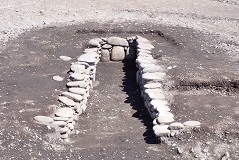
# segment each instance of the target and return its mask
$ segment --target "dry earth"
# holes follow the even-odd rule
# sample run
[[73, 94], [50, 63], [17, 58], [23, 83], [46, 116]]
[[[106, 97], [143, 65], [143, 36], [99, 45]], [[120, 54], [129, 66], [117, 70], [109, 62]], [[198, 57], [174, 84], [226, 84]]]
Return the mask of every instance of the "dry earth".
[[[57, 1], [35, 0], [29, 1], [20, 0], [16, 1], [1, 1], [0, 32], [1, 43], [0, 64], [0, 87], [0, 151], [1, 159], [114, 159], [221, 159], [229, 154], [230, 159], [238, 159], [239, 155], [238, 150], [239, 129], [238, 125], [239, 115], [238, 95], [239, 81], [238, 57], [239, 51], [239, 0], [218, 1], [202, 0], [194, 1], [190, 0], [158, 1], [147, 0], [134, 2], [126, 1], [97, 1]], [[167, 72], [168, 79], [164, 83], [172, 104], [171, 108], [177, 121], [196, 120], [202, 122], [201, 130], [196, 130], [191, 133], [185, 133], [178, 137], [172, 138], [165, 144], [159, 144], [153, 135], [151, 119], [144, 108], [135, 81], [135, 63], [101, 63], [97, 69], [97, 80], [92, 91], [87, 112], [81, 116], [76, 126], [77, 134], [71, 136], [70, 143], [61, 143], [55, 135], [54, 130], [34, 123], [32, 117], [40, 114], [47, 115], [51, 113], [54, 105], [59, 105], [57, 98], [59, 91], [65, 90], [66, 80], [62, 82], [56, 82], [51, 79], [55, 75], [66, 77], [70, 64], [59, 59], [60, 55], [67, 55], [75, 58], [80, 55], [88, 40], [94, 37], [105, 37], [116, 35], [123, 37], [129, 36], [138, 34], [150, 39], [155, 47], [153, 51], [155, 58], [160, 59]], [[180, 155], [177, 151], [178, 146], [183, 151]], [[176, 67], [171, 69], [171, 65]]]

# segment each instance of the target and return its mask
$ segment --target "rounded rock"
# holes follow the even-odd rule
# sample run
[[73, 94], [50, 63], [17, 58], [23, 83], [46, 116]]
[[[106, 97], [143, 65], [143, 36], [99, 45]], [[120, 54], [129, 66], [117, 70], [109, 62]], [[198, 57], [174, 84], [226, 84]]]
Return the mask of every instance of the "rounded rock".
[[160, 124], [170, 123], [174, 121], [174, 118], [170, 116], [165, 115], [161, 115], [157, 118], [157, 122]]
[[71, 99], [68, 98], [64, 96], [60, 96], [59, 95], [58, 100], [68, 106], [74, 106], [75, 104], [75, 102]]
[[109, 50], [103, 49], [101, 51], [101, 55], [100, 59], [102, 62], [106, 62], [110, 61], [110, 54]]
[[170, 134], [170, 130], [168, 130], [168, 125], [155, 125], [154, 127], [153, 125], [153, 130], [155, 135], [159, 137], [164, 137], [169, 135]]
[[81, 95], [72, 93], [70, 92], [62, 92], [61, 95], [65, 96], [73, 100], [78, 102], [82, 100], [83, 98]]
[[84, 81], [71, 81], [73, 82], [68, 82], [67, 85], [69, 87], [73, 87], [86, 88], [87, 87], [87, 83]]
[[118, 46], [114, 46], [112, 50], [111, 56], [111, 60], [114, 61], [120, 61], [124, 60], [125, 56], [125, 52], [123, 47]]
[[53, 118], [45, 116], [35, 116], [33, 119], [38, 122], [43, 123], [49, 123], [53, 122]]
[[60, 56], [59, 58], [65, 61], [70, 61], [72, 58], [68, 56]]
[[102, 47], [102, 49], [111, 49], [112, 47], [112, 45], [106, 44], [105, 43]]
[[74, 114], [74, 110], [70, 108], [66, 107], [61, 107], [63, 108], [59, 108], [55, 111], [55, 115], [59, 117], [65, 117], [69, 118], [73, 116]]
[[171, 123], [168, 128], [171, 130], [179, 130], [184, 128], [184, 125], [182, 123], [178, 122], [173, 122], [175, 123]]
[[65, 117], [54, 117], [53, 120], [56, 121], [68, 121], [69, 118]]
[[88, 75], [77, 73], [73, 73], [69, 76], [75, 80], [80, 81], [84, 80], [87, 76]]
[[163, 94], [161, 89], [146, 89], [145, 92], [148, 96], [150, 99], [154, 100], [155, 99], [164, 100], [165, 99], [165, 95]]
[[162, 84], [160, 83], [148, 83], [144, 85], [145, 90], [146, 89], [150, 89], [161, 88], [162, 86]]
[[69, 87], [69, 92], [81, 95], [85, 95], [86, 93], [86, 89], [85, 88], [71, 87], [70, 89]]
[[98, 39], [91, 39], [88, 43], [89, 46], [98, 47], [100, 46], [100, 43]]
[[63, 77], [57, 76], [53, 76], [53, 80], [58, 81], [63, 81], [65, 79]]
[[110, 37], [107, 39], [107, 43], [114, 46], [121, 46], [128, 47], [129, 45], [128, 41], [126, 39], [118, 37]]

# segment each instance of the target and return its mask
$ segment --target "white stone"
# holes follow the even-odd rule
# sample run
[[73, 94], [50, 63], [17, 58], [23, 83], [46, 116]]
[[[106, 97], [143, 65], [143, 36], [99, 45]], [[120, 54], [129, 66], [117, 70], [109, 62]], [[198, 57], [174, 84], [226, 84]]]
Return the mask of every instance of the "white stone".
[[69, 87], [75, 87], [86, 88], [88, 86], [86, 82], [87, 81], [71, 81], [73, 82], [68, 82], [67, 85]]
[[158, 66], [149, 66], [151, 67], [147, 67], [142, 70], [143, 73], [152, 73], [159, 72], [164, 73], [164, 69], [162, 67]]
[[72, 58], [68, 56], [60, 56], [59, 58], [65, 61], [70, 61]]
[[144, 73], [142, 74], [142, 78], [146, 80], [157, 80], [161, 81], [164, 80], [164, 79], [166, 75], [164, 72], [156, 72], [154, 73]]
[[109, 37], [107, 40], [108, 44], [115, 46], [121, 46], [128, 47], [129, 45], [127, 40], [123, 38], [117, 37]]
[[153, 121], [153, 126], [158, 125], [156, 117]]
[[162, 100], [164, 100], [166, 98], [164, 94], [163, 94], [161, 89], [146, 89], [145, 92], [151, 100], [157, 99]]
[[89, 46], [98, 47], [100, 46], [100, 41], [97, 39], [91, 39], [88, 43]]
[[162, 84], [160, 83], [148, 83], [144, 85], [145, 90], [146, 89], [150, 89], [161, 88], [162, 86]]
[[106, 44], [105, 43], [102, 47], [102, 49], [111, 49], [112, 47], [112, 45]]
[[78, 81], [82, 81], [86, 79], [87, 77], [87, 75], [85, 74], [73, 73], [69, 76], [72, 78]]
[[173, 122], [175, 123], [171, 123], [168, 128], [171, 130], [179, 130], [184, 128], [184, 125], [182, 123], [178, 122]]
[[158, 112], [158, 117], [163, 116], [174, 118], [174, 116], [171, 112], [167, 111], [160, 111], [162, 112]]
[[149, 53], [144, 52], [140, 51], [139, 53], [138, 51], [138, 55], [137, 53], [138, 57], [152, 57], [153, 58], [151, 54]]
[[63, 81], [65, 79], [63, 77], [57, 76], [53, 76], [53, 80], [58, 81]]
[[85, 73], [86, 71], [85, 72], [86, 68], [85, 70], [85, 65], [77, 64], [73, 64], [71, 65], [71, 69], [73, 72], [80, 73]]
[[125, 52], [123, 47], [119, 46], [114, 46], [111, 53], [111, 60], [114, 61], [120, 61], [124, 60], [125, 56]]
[[62, 134], [61, 133], [60, 138], [65, 139], [69, 138], [68, 137], [68, 133], [64, 133], [66, 134]]
[[164, 100], [157, 99], [153, 99], [150, 103], [150, 105], [151, 105], [153, 109], [157, 110], [159, 107], [159, 111], [161, 107], [161, 111], [170, 111], [169, 106], [167, 105], [169, 105], [168, 101]]
[[141, 49], [148, 50], [150, 50], [154, 48], [154, 46], [148, 43], [145, 43], [142, 42], [138, 43], [137, 47]]
[[81, 95], [85, 95], [86, 93], [86, 89], [82, 88], [75, 87], [71, 87], [70, 89], [69, 87], [69, 92], [70, 92]]
[[97, 52], [98, 50], [98, 48], [96, 47], [92, 48], [88, 48], [84, 49], [84, 51], [89, 52], [94, 51], [92, 52]]
[[68, 107], [61, 107], [63, 108], [59, 108], [55, 111], [55, 115], [59, 117], [65, 117], [69, 118], [73, 116], [74, 114], [74, 110]]
[[202, 124], [200, 122], [196, 121], [187, 121], [183, 123], [184, 126], [188, 128], [198, 127]]
[[163, 115], [164, 114], [160, 115], [161, 116], [157, 117], [157, 122], [160, 124], [170, 123], [174, 121], [174, 118], [170, 117], [172, 116]]
[[68, 121], [70, 119], [67, 117], [54, 117], [54, 119], [53, 117], [54, 121]]
[[82, 100], [83, 99], [81, 95], [72, 93], [70, 92], [62, 92], [61, 95], [65, 96], [75, 101], [79, 101], [78, 102]]
[[137, 35], [136, 36], [136, 41], [139, 42], [143, 42], [148, 43], [149, 41], [149, 40], [141, 36]]
[[170, 130], [168, 130], [168, 125], [155, 125], [154, 127], [153, 125], [153, 130], [155, 135], [159, 137], [164, 137], [169, 135], [170, 134]]
[[95, 64], [96, 60], [96, 58], [95, 57], [90, 55], [91, 54], [82, 54], [78, 59], [78, 61], [83, 62], [85, 62], [91, 64]]
[[41, 123], [49, 123], [53, 122], [53, 119], [51, 117], [43, 116], [36, 116], [35, 115], [34, 120]]
[[75, 104], [75, 102], [71, 99], [68, 98], [64, 96], [60, 96], [59, 95], [58, 100], [68, 106], [74, 106]]
[[142, 49], [138, 48], [137, 51], [138, 52], [142, 52], [151, 54], [151, 51], [149, 50]]

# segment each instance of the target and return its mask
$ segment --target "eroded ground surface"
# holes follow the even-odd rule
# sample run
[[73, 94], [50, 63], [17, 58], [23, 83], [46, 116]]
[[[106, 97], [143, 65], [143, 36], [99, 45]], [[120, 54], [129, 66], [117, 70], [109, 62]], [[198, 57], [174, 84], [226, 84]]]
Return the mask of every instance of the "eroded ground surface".
[[[136, 24], [132, 22], [115, 26], [92, 23], [77, 26], [45, 28], [25, 33], [18, 38], [9, 42], [6, 47], [1, 53], [0, 67], [1, 75], [1, 84], [0, 97], [1, 101], [0, 116], [0, 154], [3, 159], [114, 159], [218, 159], [228, 152], [232, 160], [238, 158], [238, 118], [239, 114], [238, 99], [238, 57], [236, 52], [225, 50], [219, 47], [230, 45], [232, 41], [218, 41], [216, 36], [198, 32], [187, 28], [175, 27], [168, 27], [150, 24]], [[152, 132], [152, 124], [149, 116], [143, 106], [135, 80], [135, 63], [100, 63], [97, 69], [97, 78], [90, 97], [86, 113], [80, 117], [79, 121], [76, 125], [77, 134], [72, 135], [69, 143], [63, 143], [57, 138], [53, 129], [34, 123], [32, 118], [37, 115], [49, 115], [55, 107], [51, 105], [61, 105], [56, 100], [60, 92], [65, 90], [70, 62], [61, 61], [58, 56], [65, 55], [75, 57], [71, 62], [76, 61], [76, 57], [80, 55], [89, 39], [95, 37], [107, 37], [113, 35], [117, 35], [121, 37], [131, 36], [138, 34], [149, 39], [155, 47], [152, 54], [160, 60], [167, 73], [167, 79], [164, 86], [168, 94], [168, 98], [172, 104], [171, 108], [176, 120], [182, 122], [189, 120], [199, 120], [202, 124], [201, 129], [189, 133], [185, 133], [178, 137], [170, 138], [167, 144], [159, 144]], [[64, 81], [58, 82], [51, 80], [56, 75], [66, 77]], [[182, 150], [182, 154], [177, 153], [178, 146]]]

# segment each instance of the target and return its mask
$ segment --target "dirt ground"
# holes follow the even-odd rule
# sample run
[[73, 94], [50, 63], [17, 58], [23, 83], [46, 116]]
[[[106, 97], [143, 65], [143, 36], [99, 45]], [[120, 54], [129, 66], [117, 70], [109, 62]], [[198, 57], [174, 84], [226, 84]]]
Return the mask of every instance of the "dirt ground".
[[[141, 1], [137, 3], [120, 1], [73, 1], [69, 2], [55, 1], [50, 3], [46, 0], [36, 1], [1, 1], [0, 11], [1, 15], [0, 36], [1, 40], [0, 67], [0, 107], [0, 159], [93, 159], [170, 159], [221, 159], [229, 154], [231, 159], [238, 159], [239, 155], [238, 150], [239, 129], [238, 125], [239, 115], [239, 77], [238, 63], [239, 43], [239, 21], [239, 1], [216, 1], [204, 0], [194, 1], [190, 0], [169, 2], [165, 0], [157, 1]], [[166, 70], [167, 78], [163, 85], [167, 92], [167, 96], [172, 104], [170, 108], [175, 116], [176, 121], [197, 120], [202, 123], [201, 128], [169, 139], [167, 143], [160, 144], [154, 136], [152, 130], [152, 122], [144, 107], [139, 93], [139, 89], [135, 83], [135, 66], [134, 62], [114, 63], [100, 63], [97, 69], [96, 81], [92, 90], [86, 113], [81, 116], [76, 126], [76, 133], [71, 136], [69, 143], [63, 143], [57, 138], [54, 130], [38, 124], [34, 123], [32, 118], [37, 115], [49, 115], [58, 103], [57, 98], [60, 92], [66, 90], [66, 85], [70, 64], [80, 55], [89, 39], [96, 37], [108, 37], [114, 35], [122, 37], [132, 36], [137, 34], [149, 39], [155, 47], [153, 54], [155, 58], [161, 60], [161, 64]], [[56, 75], [66, 77], [65, 81], [59, 82], [51, 80]], [[69, 63], [58, 58], [62, 55], [74, 57]], [[178, 153], [178, 147], [183, 153]]]

